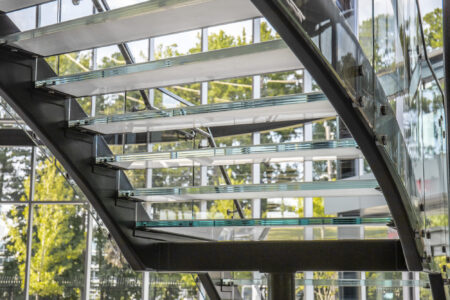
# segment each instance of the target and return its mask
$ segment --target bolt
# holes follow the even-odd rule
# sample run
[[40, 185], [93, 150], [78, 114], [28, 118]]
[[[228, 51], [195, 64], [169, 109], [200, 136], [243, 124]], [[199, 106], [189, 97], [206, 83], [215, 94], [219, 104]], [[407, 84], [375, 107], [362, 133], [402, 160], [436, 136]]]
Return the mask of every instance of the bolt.
[[385, 135], [380, 135], [378, 139], [380, 143], [384, 146], [387, 144], [387, 136]]
[[419, 210], [423, 212], [424, 210], [425, 212], [425, 207], [423, 203], [420, 203], [419, 206]]

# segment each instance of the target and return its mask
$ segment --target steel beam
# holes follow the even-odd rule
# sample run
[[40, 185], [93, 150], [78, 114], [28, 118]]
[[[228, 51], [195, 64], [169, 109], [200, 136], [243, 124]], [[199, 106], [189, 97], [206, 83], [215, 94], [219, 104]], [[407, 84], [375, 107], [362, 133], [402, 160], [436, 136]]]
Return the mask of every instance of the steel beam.
[[439, 273], [429, 273], [429, 277], [431, 290], [432, 294], [434, 300], [443, 300], [447, 299], [445, 291], [443, 278], [441, 274]]
[[27, 133], [21, 129], [0, 129], [0, 146], [35, 146], [34, 142], [32, 140], [28, 134], [32, 135], [32, 131]]
[[374, 174], [379, 183], [396, 224], [409, 270], [414, 271], [422, 270], [422, 259], [415, 240], [416, 236], [408, 214], [408, 209], [405, 205], [407, 197], [400, 179], [396, 174], [389, 162], [384, 150], [377, 144], [372, 131], [360, 112], [352, 106], [353, 101], [351, 96], [342, 84], [334, 70], [325, 59], [319, 54], [317, 49], [307, 36], [305, 32], [293, 25], [274, 0], [251, 0], [274, 27], [294, 53], [298, 57], [320, 86], [358, 143]]
[[[141, 247], [138, 251], [145, 265], [151, 266], [158, 271], [175, 271], [184, 272], [207, 271], [257, 271], [269, 273], [292, 273], [300, 271], [407, 271], [406, 265], [399, 240], [330, 240], [328, 241], [306, 241], [246, 242], [215, 242], [175, 243], [162, 243]], [[187, 254], [190, 259], [185, 259]]]
[[277, 300], [281, 299], [286, 300], [296, 300], [295, 293], [295, 273], [269, 273], [268, 278], [268, 300]]

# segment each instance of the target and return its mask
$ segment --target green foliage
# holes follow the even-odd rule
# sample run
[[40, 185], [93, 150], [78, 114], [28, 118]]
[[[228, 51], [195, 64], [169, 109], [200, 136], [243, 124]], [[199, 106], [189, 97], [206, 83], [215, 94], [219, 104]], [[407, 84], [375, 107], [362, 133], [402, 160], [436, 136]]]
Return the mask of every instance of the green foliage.
[[[80, 295], [80, 289], [75, 287], [66, 287], [61, 283], [64, 279], [73, 280], [82, 274], [83, 262], [83, 254], [85, 247], [85, 212], [83, 208], [77, 205], [33, 205], [33, 233], [30, 281], [30, 294], [38, 295], [44, 297], [63, 296], [67, 299], [77, 299]], [[57, 171], [56, 165], [47, 160], [40, 163], [37, 172], [38, 181], [35, 190], [35, 199], [49, 199], [70, 200], [75, 197], [73, 190], [67, 187], [65, 177]], [[26, 237], [26, 222], [29, 211], [28, 205], [25, 209], [19, 207], [11, 209], [9, 217], [15, 222], [8, 222], [9, 237], [7, 243], [8, 250], [16, 254], [19, 272], [23, 285], [25, 281]], [[25, 193], [23, 200], [29, 197], [30, 177], [24, 181]]]
[[441, 8], [436, 8], [435, 10], [425, 15], [423, 18], [425, 25], [424, 33], [427, 44], [433, 48], [443, 48], [443, 13]]

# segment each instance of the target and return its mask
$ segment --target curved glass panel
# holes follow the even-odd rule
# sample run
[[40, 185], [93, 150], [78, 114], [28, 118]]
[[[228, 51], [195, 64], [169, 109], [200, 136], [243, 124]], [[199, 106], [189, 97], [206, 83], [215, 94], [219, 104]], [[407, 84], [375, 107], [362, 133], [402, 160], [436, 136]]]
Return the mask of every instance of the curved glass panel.
[[[292, 24], [314, 43], [318, 52], [332, 67], [354, 102], [354, 107], [359, 110], [376, 137], [381, 153], [385, 155], [385, 159], [398, 179], [400, 192], [404, 194], [404, 201], [413, 229], [424, 232], [434, 227], [448, 228], [448, 221], [444, 215], [447, 210], [447, 180], [444, 111], [442, 93], [427, 64], [417, 3], [412, 0], [399, 1], [383, 0], [378, 1], [368, 0], [342, 1], [321, 0], [315, 1], [287, 0], [276, 0], [279, 6]], [[433, 253], [430, 248], [431, 242], [423, 240], [418, 242], [419, 252]], [[442, 234], [442, 239], [448, 235]]]

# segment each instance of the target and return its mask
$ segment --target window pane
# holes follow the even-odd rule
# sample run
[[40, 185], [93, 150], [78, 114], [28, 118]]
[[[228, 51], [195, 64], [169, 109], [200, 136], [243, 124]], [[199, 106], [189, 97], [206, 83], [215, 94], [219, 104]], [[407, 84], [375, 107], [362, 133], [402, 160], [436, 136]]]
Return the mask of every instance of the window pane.
[[65, 21], [78, 18], [89, 15], [93, 14], [93, 6], [92, 1], [87, 1], [83, 0], [79, 1], [69, 0], [62, 0], [61, 7], [61, 21]]
[[101, 224], [94, 223], [93, 234], [92, 253], [91, 276], [91, 284], [90, 299], [141, 299], [141, 288], [142, 274], [137, 272], [133, 271], [124, 258], [117, 246], [108, 233], [106, 228]]
[[84, 262], [84, 258], [86, 243], [86, 234], [85, 236], [87, 211], [84, 206], [78, 205], [33, 205], [33, 231], [32, 250], [30, 278], [30, 296], [39, 297], [46, 299], [79, 299], [83, 290]]
[[68, 175], [60, 163], [53, 158], [44, 155], [41, 150], [39, 150], [36, 165], [36, 179], [34, 201], [80, 201], [85, 199], [84, 195], [74, 183], [70, 183]]
[[30, 165], [31, 147], [0, 147], [0, 201], [24, 201], [28, 200], [29, 192], [29, 176], [31, 170]]
[[34, 29], [36, 26], [36, 7], [31, 7], [24, 9], [20, 10], [9, 13], [7, 15], [11, 20], [18, 28], [20, 31], [24, 31]]
[[26, 244], [27, 228], [28, 210], [26, 206], [0, 205], [0, 282], [7, 282], [6, 285], [0, 285], [0, 299], [24, 299], [24, 285], [26, 253]]
[[39, 9], [40, 9], [39, 27], [41, 27], [51, 25], [57, 23], [57, 1], [52, 2], [40, 5]]

